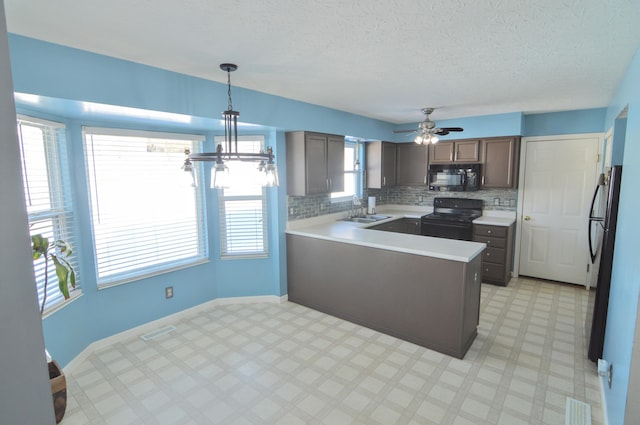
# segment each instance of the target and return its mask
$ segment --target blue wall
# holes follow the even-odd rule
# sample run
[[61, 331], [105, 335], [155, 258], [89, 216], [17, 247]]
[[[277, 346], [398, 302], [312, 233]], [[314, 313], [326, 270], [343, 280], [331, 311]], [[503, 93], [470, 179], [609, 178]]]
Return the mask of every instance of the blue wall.
[[[264, 259], [240, 260], [220, 260], [219, 254], [217, 193], [207, 189], [206, 200], [210, 259], [209, 263], [97, 291], [89, 217], [89, 204], [82, 147], [81, 125], [112, 126], [150, 130], [188, 132], [206, 135], [206, 151], [214, 151], [213, 138], [219, 125], [215, 119], [226, 106], [226, 85], [14, 35], [9, 35], [11, 59], [15, 92], [41, 95], [39, 106], [23, 102], [18, 107], [18, 112], [66, 123], [71, 156], [77, 217], [82, 237], [75, 252], [82, 252], [80, 262], [83, 296], [43, 321], [46, 345], [61, 364], [65, 365], [92, 342], [216, 298], [286, 294], [286, 260], [284, 238], [286, 223], [286, 181], [277, 189], [268, 189], [269, 248], [270, 256]], [[257, 125], [245, 131], [264, 133], [268, 144], [274, 148], [281, 175], [286, 176], [284, 131], [304, 129], [378, 139], [392, 137], [393, 124], [240, 88], [233, 87], [234, 106], [241, 111], [241, 120]], [[191, 124], [170, 124], [141, 119], [87, 116], [81, 106], [80, 101], [86, 101], [190, 115], [193, 119]], [[165, 286], [174, 286], [174, 297], [166, 301], [163, 290]]]
[[[440, 137], [441, 140], [466, 138], [476, 138], [502, 136], [514, 136], [523, 134], [523, 113], [511, 113], [469, 117], [464, 117], [447, 120], [436, 120], [437, 127], [463, 127], [464, 133], [450, 133], [449, 135]], [[393, 141], [406, 142], [413, 141], [416, 135], [415, 133], [398, 133]], [[396, 126], [396, 130], [413, 129], [417, 129], [419, 123], [405, 124]]]
[[[92, 264], [84, 258], [81, 264], [84, 296], [43, 321], [47, 345], [64, 365], [91, 342], [138, 325], [216, 298], [250, 295], [281, 295], [286, 293], [286, 271], [284, 235], [286, 224], [286, 181], [280, 188], [270, 193], [270, 259], [220, 261], [212, 223], [216, 223], [215, 192], [208, 192], [211, 263], [99, 291], [95, 287]], [[438, 122], [440, 126], [460, 126], [465, 128], [464, 138], [510, 135], [535, 136], [557, 134], [600, 132], [613, 126], [616, 117], [626, 104], [630, 104], [624, 149], [624, 172], [618, 240], [616, 246], [610, 317], [604, 355], [615, 365], [613, 388], [606, 394], [611, 425], [622, 424], [638, 295], [640, 288], [640, 272], [635, 246], [640, 237], [633, 214], [640, 206], [631, 182], [640, 179], [640, 107], [640, 65], [637, 55], [606, 112], [600, 109], [546, 114], [525, 115], [521, 113], [455, 119]], [[16, 91], [74, 101], [87, 101], [186, 114], [198, 118], [193, 122], [206, 124], [208, 117], [218, 117], [225, 105], [226, 85], [46, 43], [10, 34], [11, 59]], [[408, 125], [398, 126], [326, 108], [233, 87], [234, 103], [241, 112], [243, 121], [261, 125], [276, 153], [282, 176], [286, 175], [284, 156], [284, 132], [290, 130], [313, 130], [381, 140], [393, 140], [393, 128], [412, 128]], [[80, 124], [106, 124], [88, 121], [60, 108], [41, 112], [42, 118], [63, 119], [69, 128], [69, 141], [72, 149], [80, 217], [85, 216], [80, 225], [88, 232], [88, 206], [80, 137]], [[214, 132], [204, 124], [193, 124], [191, 130], [206, 135], [211, 150]], [[125, 123], [138, 128], [168, 130], [146, 121]], [[163, 287], [174, 285], [176, 296], [170, 300], [164, 300]], [[90, 239], [84, 238], [79, 249], [91, 250]], [[413, 135], [397, 135], [397, 141], [410, 141]], [[23, 106], [22, 112], [38, 112], [36, 107]]]
[[[519, 135], [526, 137], [589, 133], [600, 133], [605, 131], [604, 127], [606, 112], [606, 108], [593, 109], [533, 114], [513, 113], [459, 118], [447, 120], [437, 120], [437, 127], [464, 127], [464, 133], [452, 133], [441, 137], [442, 140], [464, 138], [476, 138]], [[395, 141], [402, 142], [414, 141], [415, 133], [400, 133], [396, 135]], [[398, 125], [395, 129], [410, 129], [418, 127], [418, 123]]]
[[[640, 51], [637, 51], [607, 110], [606, 119], [606, 128], [613, 127], [620, 112], [628, 105], [628, 113], [625, 131], [624, 155], [622, 159], [623, 169], [613, 268], [604, 352], [603, 357], [613, 365], [612, 389], [605, 388], [605, 396], [607, 404], [609, 425], [620, 425], [624, 424], [624, 413], [626, 404], [634, 334], [637, 315], [638, 297], [640, 293], [640, 265], [638, 253], [638, 242], [640, 238], [640, 226], [638, 226], [638, 212], [640, 208], [640, 200], [637, 183], [640, 178]], [[638, 394], [633, 395], [637, 403]]]
[[560, 135], [583, 133], [595, 133], [604, 132], [604, 125], [606, 112], [606, 108], [593, 109], [574, 111], [568, 111], [551, 113], [529, 114], [524, 116], [524, 122], [523, 135], [532, 137], [537, 136]]

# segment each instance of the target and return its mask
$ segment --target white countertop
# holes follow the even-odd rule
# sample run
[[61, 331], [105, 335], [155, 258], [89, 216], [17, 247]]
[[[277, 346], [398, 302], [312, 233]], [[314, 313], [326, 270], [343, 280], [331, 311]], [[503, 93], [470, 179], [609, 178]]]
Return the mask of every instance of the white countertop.
[[474, 224], [490, 225], [497, 226], [503, 226], [507, 227], [514, 223], [516, 218], [516, 213], [509, 211], [499, 211], [485, 210], [483, 212], [483, 216], [473, 221]]
[[432, 207], [392, 206], [382, 206], [376, 209], [376, 213], [382, 215], [391, 215], [390, 219], [365, 224], [339, 220], [345, 217], [345, 213], [334, 214], [303, 220], [288, 223], [287, 234], [311, 237], [336, 242], [353, 244], [376, 248], [463, 262], [469, 262], [483, 251], [486, 245], [481, 243], [391, 232], [371, 230], [366, 228], [402, 217], [417, 218], [432, 212]]

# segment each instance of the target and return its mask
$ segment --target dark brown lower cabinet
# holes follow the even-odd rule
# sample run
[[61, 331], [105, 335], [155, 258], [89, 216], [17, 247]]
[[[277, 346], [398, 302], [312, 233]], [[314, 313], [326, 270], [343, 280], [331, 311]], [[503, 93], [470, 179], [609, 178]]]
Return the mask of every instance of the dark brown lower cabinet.
[[514, 225], [506, 226], [496, 226], [490, 225], [474, 224], [473, 241], [485, 243], [487, 246], [482, 255], [482, 282], [495, 284], [505, 286], [509, 283], [511, 277], [512, 261], [513, 229]]
[[479, 317], [481, 255], [468, 262], [455, 261], [309, 237], [287, 234], [288, 299], [293, 302], [458, 358], [463, 358], [476, 336]]

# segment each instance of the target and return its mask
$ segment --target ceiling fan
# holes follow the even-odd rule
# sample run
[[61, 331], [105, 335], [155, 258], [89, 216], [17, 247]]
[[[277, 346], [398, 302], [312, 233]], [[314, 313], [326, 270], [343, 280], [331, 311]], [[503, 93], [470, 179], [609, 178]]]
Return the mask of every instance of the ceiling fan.
[[436, 123], [432, 121], [429, 116], [434, 110], [434, 108], [424, 108], [421, 110], [425, 115], [426, 117], [424, 121], [419, 123], [417, 130], [394, 130], [394, 133], [410, 133], [415, 132], [419, 134], [414, 140], [416, 143], [421, 144], [437, 143], [439, 140], [438, 135], [446, 135], [452, 132], [462, 132], [464, 128], [458, 127], [436, 127]]

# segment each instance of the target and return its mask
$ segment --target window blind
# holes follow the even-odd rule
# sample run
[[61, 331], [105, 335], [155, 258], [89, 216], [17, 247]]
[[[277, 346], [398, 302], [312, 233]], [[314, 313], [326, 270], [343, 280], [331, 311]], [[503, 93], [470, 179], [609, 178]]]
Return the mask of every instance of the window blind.
[[[24, 116], [20, 116], [17, 121], [17, 128], [20, 148], [25, 198], [31, 235], [40, 234], [52, 242], [61, 239], [71, 244], [75, 253], [69, 259], [76, 273], [77, 289], [80, 285], [80, 276], [75, 248], [77, 236], [73, 213], [68, 160], [65, 140], [65, 128], [62, 124]], [[34, 262], [39, 308], [45, 296], [45, 270], [48, 260], [48, 284], [46, 289], [45, 312], [65, 301], [59, 289], [55, 268], [50, 260], [44, 257]]]
[[[265, 189], [256, 184], [257, 162], [241, 162], [235, 161], [228, 164], [232, 184], [231, 188], [221, 190], [219, 196], [219, 223], [221, 254], [223, 258], [265, 257], [268, 253], [267, 232], [267, 206]], [[238, 149], [242, 152], [257, 153], [264, 149], [264, 136], [240, 136], [238, 140]], [[222, 138], [216, 137], [216, 142], [221, 142]]]
[[92, 226], [95, 249], [98, 285], [113, 285], [168, 271], [204, 261], [207, 257], [206, 231], [201, 187], [191, 187], [182, 168], [185, 148], [198, 153], [203, 140], [203, 136], [85, 127], [84, 135], [87, 170], [91, 201]]

